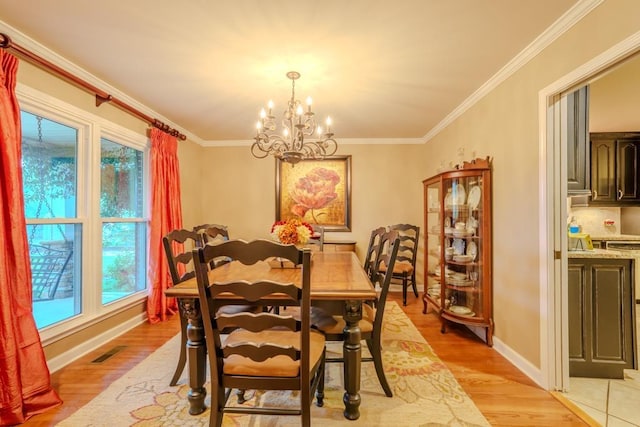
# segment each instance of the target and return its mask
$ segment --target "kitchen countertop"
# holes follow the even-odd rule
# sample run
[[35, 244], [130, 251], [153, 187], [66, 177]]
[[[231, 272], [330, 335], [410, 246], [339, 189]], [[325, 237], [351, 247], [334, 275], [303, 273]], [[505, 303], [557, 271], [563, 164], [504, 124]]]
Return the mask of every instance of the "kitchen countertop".
[[591, 235], [591, 239], [593, 240], [608, 241], [640, 241], [640, 235], [632, 235], [619, 234], [615, 235], [605, 235], [603, 236]]
[[620, 251], [604, 249], [592, 249], [594, 250], [576, 251], [568, 251], [568, 258], [603, 258], [626, 259], [640, 259], [640, 251]]

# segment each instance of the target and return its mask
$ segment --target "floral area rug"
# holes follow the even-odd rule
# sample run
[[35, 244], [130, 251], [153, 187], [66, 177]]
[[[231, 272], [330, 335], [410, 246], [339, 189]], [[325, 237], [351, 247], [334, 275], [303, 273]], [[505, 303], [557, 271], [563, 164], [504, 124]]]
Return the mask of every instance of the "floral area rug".
[[[343, 386], [342, 363], [327, 363], [324, 406], [320, 408], [312, 405], [312, 424], [319, 426], [412, 426], [490, 426], [487, 421], [401, 309], [396, 302], [389, 302], [386, 308], [383, 336], [383, 357], [386, 375], [393, 392], [393, 398], [386, 397], [378, 381], [373, 364], [369, 362], [362, 363], [360, 419], [353, 421], [346, 420], [343, 415]], [[207, 426], [209, 419], [209, 409], [197, 416], [189, 416], [187, 396], [189, 390], [186, 369], [177, 386], [169, 386], [178, 355], [179, 336], [176, 336], [119, 379], [115, 381], [102, 393], [58, 425], [63, 427], [96, 426]], [[225, 414], [222, 426], [249, 426], [253, 427], [300, 426], [300, 418], [293, 416], [279, 416]], [[267, 405], [272, 402], [290, 404], [297, 402], [297, 394], [289, 392], [263, 392], [250, 390], [244, 396], [249, 399], [244, 405]], [[329, 353], [341, 352], [341, 343], [329, 343]], [[368, 354], [363, 341], [363, 356]], [[208, 408], [211, 399], [208, 393], [206, 402]]]

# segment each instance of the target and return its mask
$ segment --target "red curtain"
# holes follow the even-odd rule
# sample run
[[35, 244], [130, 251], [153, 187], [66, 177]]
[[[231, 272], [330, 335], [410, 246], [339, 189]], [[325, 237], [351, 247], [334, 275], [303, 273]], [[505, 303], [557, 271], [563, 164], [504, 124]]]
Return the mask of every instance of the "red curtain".
[[16, 425], [24, 422], [29, 418], [63, 403], [50, 385], [50, 375], [32, 312], [32, 282], [26, 230], [22, 183], [22, 168], [20, 110], [15, 94], [18, 59], [0, 48], [0, 172], [2, 176], [0, 183], [0, 275], [0, 425]]
[[175, 298], [166, 298], [163, 291], [172, 285], [167, 263], [162, 243], [162, 239], [168, 232], [182, 227], [181, 197], [179, 171], [179, 164], [177, 156], [177, 138], [166, 133], [156, 128], [151, 128], [151, 149], [151, 213], [149, 247], [149, 278], [151, 284], [147, 307], [148, 318], [150, 323], [155, 323], [166, 320], [167, 315], [177, 313], [177, 304]]

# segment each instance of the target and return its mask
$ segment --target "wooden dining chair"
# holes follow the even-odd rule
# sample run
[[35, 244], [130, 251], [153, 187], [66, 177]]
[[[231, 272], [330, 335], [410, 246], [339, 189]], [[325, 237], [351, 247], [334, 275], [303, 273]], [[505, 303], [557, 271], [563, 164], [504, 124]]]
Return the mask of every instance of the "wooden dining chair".
[[324, 249], [324, 235], [325, 231], [323, 226], [313, 225], [312, 227], [314, 231], [313, 236], [309, 239], [308, 244], [311, 249], [316, 248], [317, 250], [322, 252]]
[[[310, 318], [310, 280], [311, 254], [308, 248], [300, 250], [293, 246], [266, 240], [256, 240], [249, 242], [238, 240], [231, 240], [215, 245], [207, 245], [194, 251], [195, 267], [209, 362], [211, 382], [211, 405], [210, 426], [221, 426], [224, 413], [287, 415], [300, 415], [303, 426], [310, 426], [311, 403], [315, 392], [318, 406], [323, 406], [325, 339], [322, 333], [311, 329]], [[250, 281], [234, 277], [231, 267], [236, 263], [250, 265], [267, 260], [273, 257], [285, 259], [302, 266], [292, 271], [299, 279], [300, 286], [293, 283], [281, 283], [260, 278]], [[233, 389], [278, 390], [290, 390], [298, 392], [299, 402], [293, 407], [231, 405], [227, 403]], [[278, 314], [274, 312], [221, 314], [220, 309], [230, 304], [277, 306], [298, 306], [302, 314], [299, 320], [287, 314]], [[231, 265], [222, 267], [230, 269], [222, 282], [210, 282], [208, 271], [208, 262], [219, 257], [228, 257], [234, 260]], [[224, 338], [221, 333], [222, 328], [236, 328]]]
[[[393, 267], [395, 263], [400, 243], [398, 231], [393, 230], [383, 233], [380, 237], [379, 246], [387, 249], [377, 258], [377, 267], [384, 263], [391, 267], [381, 277], [377, 279], [381, 287], [375, 306], [368, 304], [363, 304], [363, 315], [359, 323], [362, 337], [365, 341], [372, 357], [362, 357], [363, 362], [374, 362], [376, 373], [386, 396], [393, 397], [392, 392], [385, 375], [382, 358], [381, 338], [383, 323], [384, 310], [392, 276]], [[333, 316], [335, 323], [329, 326], [321, 325], [315, 326], [323, 332], [327, 341], [343, 341], [346, 322], [342, 316]], [[344, 362], [343, 358], [328, 358], [326, 362]]]
[[[411, 285], [415, 296], [418, 297], [416, 277], [416, 264], [419, 241], [420, 227], [409, 224], [398, 224], [389, 226], [389, 230], [395, 230], [399, 232], [400, 244], [398, 254], [393, 273], [392, 280], [397, 280], [401, 282], [403, 295], [403, 305], [406, 306], [407, 302], [407, 290], [409, 285]], [[380, 267], [380, 271], [384, 274], [386, 267], [383, 263]]]
[[[229, 240], [229, 234], [228, 230], [226, 226], [219, 225], [197, 226], [194, 230], [201, 234], [202, 240], [202, 245], [210, 244], [214, 244]], [[214, 268], [229, 262], [232, 261], [228, 258], [223, 256], [223, 258], [212, 260], [210, 268]]]
[[378, 274], [377, 270], [375, 268], [376, 263], [380, 254], [380, 240], [382, 236], [387, 231], [385, 227], [379, 227], [371, 231], [370, 237], [368, 246], [364, 261], [363, 267], [365, 271], [374, 285], [375, 287]]
[[[192, 230], [184, 229], [177, 229], [168, 233], [163, 238], [163, 245], [173, 286], [195, 277], [195, 273], [193, 261], [193, 249], [202, 246], [203, 239], [201, 233]], [[174, 374], [170, 383], [171, 386], [176, 385], [185, 367], [187, 358], [186, 352], [188, 319], [180, 313], [181, 344], [181, 348], [177, 366]], [[238, 310], [244, 310], [246, 307], [226, 307], [225, 311]], [[261, 311], [261, 307], [255, 305], [250, 307], [250, 311], [254, 312]], [[209, 269], [216, 267], [221, 264], [210, 263]]]
[[201, 233], [206, 229], [209, 228], [214, 227], [222, 229], [228, 229], [226, 225], [211, 223], [204, 223], [206, 224], [201, 224], [193, 227], [192, 229], [194, 232]]
[[[192, 260], [193, 260], [192, 250], [200, 245], [202, 240], [200, 234], [194, 231], [185, 229], [177, 229], [166, 234], [163, 238], [163, 245], [173, 286], [195, 277], [195, 272]], [[181, 339], [180, 353], [176, 370], [170, 383], [171, 386], [176, 385], [185, 367], [187, 358], [186, 352], [187, 336], [187, 328], [188, 322], [185, 316], [180, 315]]]

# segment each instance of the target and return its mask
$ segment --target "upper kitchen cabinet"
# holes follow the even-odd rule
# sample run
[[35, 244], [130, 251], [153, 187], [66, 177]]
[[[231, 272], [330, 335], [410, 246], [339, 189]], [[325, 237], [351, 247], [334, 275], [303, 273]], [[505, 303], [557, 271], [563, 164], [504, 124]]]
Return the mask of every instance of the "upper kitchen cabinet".
[[588, 130], [589, 104], [589, 86], [585, 86], [567, 95], [567, 184], [568, 195], [573, 196], [587, 196], [591, 195], [589, 171], [589, 143], [588, 138], [589, 134]]
[[614, 206], [631, 206], [640, 204], [640, 132], [607, 132], [605, 133], [591, 133], [591, 187], [592, 197], [589, 205]]

